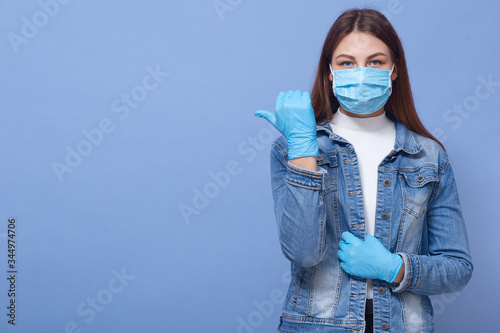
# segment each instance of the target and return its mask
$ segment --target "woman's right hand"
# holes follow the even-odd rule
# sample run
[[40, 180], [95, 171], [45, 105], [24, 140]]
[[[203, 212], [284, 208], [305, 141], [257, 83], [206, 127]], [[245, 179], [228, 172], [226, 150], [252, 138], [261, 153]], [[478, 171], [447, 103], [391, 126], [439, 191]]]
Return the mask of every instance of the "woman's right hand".
[[308, 92], [294, 91], [280, 92], [277, 97], [275, 105], [275, 113], [263, 110], [259, 110], [255, 111], [255, 116], [267, 119], [277, 130], [285, 136], [289, 147], [288, 158], [291, 160], [299, 157], [314, 156], [318, 156], [318, 148], [316, 130], [316, 122], [313, 108], [312, 107], [310, 95]]

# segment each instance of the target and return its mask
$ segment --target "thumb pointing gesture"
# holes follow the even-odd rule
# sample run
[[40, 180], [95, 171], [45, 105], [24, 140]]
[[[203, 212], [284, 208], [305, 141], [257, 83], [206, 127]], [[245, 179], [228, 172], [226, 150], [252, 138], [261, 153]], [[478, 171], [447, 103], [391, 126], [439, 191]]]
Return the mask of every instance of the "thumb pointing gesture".
[[298, 157], [313, 156], [318, 156], [318, 149], [316, 131], [316, 123], [314, 111], [312, 107], [310, 96], [308, 92], [293, 91], [279, 93], [276, 100], [274, 113], [263, 110], [258, 110], [254, 112], [255, 116], [263, 118], [267, 120], [280, 132], [285, 136], [289, 147], [288, 158], [293, 159]]
[[276, 127], [276, 115], [273, 113], [268, 111], [262, 110], [259, 110], [255, 111], [254, 115], [258, 117], [263, 118], [267, 120], [275, 127]]

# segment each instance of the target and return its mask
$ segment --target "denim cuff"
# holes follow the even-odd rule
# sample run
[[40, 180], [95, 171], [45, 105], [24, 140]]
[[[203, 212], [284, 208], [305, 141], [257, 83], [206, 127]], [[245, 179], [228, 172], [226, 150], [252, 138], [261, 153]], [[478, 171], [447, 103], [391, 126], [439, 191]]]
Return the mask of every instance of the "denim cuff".
[[285, 181], [290, 184], [296, 186], [310, 189], [315, 190], [321, 190], [324, 176], [328, 172], [324, 169], [318, 166], [318, 171], [314, 171], [299, 167], [295, 165], [288, 161], [287, 164], [287, 169], [288, 171], [285, 178]]
[[394, 287], [391, 287], [392, 291], [395, 292], [410, 291], [417, 287], [419, 283], [420, 277], [420, 261], [418, 256], [405, 253], [398, 252], [397, 254], [402, 256], [405, 267], [403, 280], [399, 284]]

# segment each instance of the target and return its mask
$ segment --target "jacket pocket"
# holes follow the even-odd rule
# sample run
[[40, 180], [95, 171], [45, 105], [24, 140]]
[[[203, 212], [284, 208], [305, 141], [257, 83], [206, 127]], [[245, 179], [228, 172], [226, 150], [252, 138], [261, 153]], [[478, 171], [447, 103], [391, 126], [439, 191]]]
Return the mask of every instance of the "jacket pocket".
[[429, 166], [425, 166], [411, 171], [400, 171], [400, 175], [402, 187], [403, 201], [403, 210], [418, 219], [427, 211], [428, 202], [438, 180], [438, 171], [437, 167]]

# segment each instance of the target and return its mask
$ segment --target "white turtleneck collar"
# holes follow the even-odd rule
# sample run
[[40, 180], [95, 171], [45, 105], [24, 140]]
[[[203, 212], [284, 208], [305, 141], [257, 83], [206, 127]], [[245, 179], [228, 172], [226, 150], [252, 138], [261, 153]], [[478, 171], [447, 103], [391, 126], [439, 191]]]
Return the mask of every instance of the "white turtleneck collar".
[[341, 112], [340, 107], [334, 115], [330, 124], [335, 133], [335, 128], [341, 128], [350, 131], [373, 132], [377, 132], [382, 131], [390, 127], [394, 126], [394, 122], [387, 116], [385, 111], [381, 115], [370, 117], [352, 117], [345, 114]]

